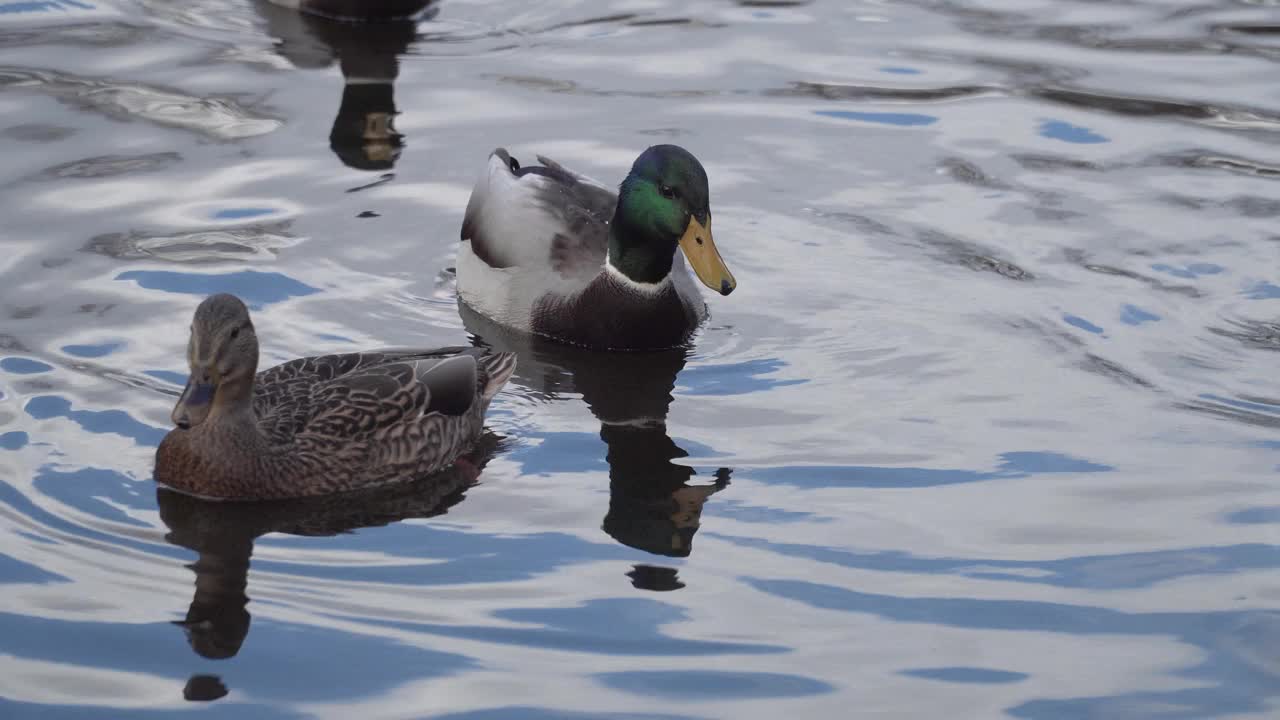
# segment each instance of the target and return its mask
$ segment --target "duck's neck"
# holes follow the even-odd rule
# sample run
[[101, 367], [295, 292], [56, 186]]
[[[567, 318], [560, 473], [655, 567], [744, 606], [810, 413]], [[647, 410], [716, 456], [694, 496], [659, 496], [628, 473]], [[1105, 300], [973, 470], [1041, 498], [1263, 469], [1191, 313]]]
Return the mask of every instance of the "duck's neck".
[[249, 380], [228, 382], [218, 388], [206, 424], [217, 428], [219, 433], [234, 435], [238, 446], [266, 446], [266, 439], [258, 428], [257, 417], [252, 406], [252, 396], [253, 384], [251, 375]]
[[640, 287], [656, 289], [664, 286], [669, 280], [677, 247], [676, 239], [665, 240], [654, 236], [653, 229], [642, 224], [627, 205], [627, 192], [624, 186], [611, 224], [606, 262], [610, 268]]

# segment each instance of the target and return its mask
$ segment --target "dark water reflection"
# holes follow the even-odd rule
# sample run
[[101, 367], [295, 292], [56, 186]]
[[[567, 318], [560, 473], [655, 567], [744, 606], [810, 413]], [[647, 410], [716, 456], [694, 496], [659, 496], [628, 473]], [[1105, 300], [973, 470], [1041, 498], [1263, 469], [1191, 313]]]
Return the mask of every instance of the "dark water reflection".
[[[1236, 719], [1276, 716], [1280, 545], [1280, 400], [1275, 371], [1280, 339], [1280, 106], [1275, 3], [803, 0], [424, 2], [421, 20], [365, 27], [301, 16], [261, 0], [0, 0], [0, 531], [0, 718], [170, 717], [194, 708], [212, 716], [511, 719], [861, 717]], [[254, 305], [266, 365], [310, 353], [471, 341], [517, 351], [521, 371], [494, 403], [488, 422], [503, 444], [482, 450], [472, 469], [358, 498], [256, 507], [210, 505], [154, 489], [150, 462], [185, 374], [183, 327], [201, 296], [232, 290]], [[689, 146], [709, 169], [720, 249], [742, 284], [731, 298], [710, 298], [711, 319], [688, 351], [620, 356], [579, 351], [509, 335], [459, 311], [449, 276], [466, 196], [492, 147], [547, 155], [614, 185], [641, 148], [659, 141]]]
[[[718, 468], [711, 483], [694, 483], [695, 469], [671, 461], [689, 456], [668, 434], [667, 418], [676, 382], [687, 361], [688, 350], [620, 354], [591, 351], [508, 331], [459, 302], [459, 311], [475, 345], [518, 354], [518, 366], [512, 382], [550, 402], [578, 394], [600, 424], [600, 438], [605, 443], [609, 483], [609, 503], [602, 527], [612, 538], [628, 546], [660, 556], [689, 557], [704, 505], [711, 496], [730, 485], [731, 468]], [[661, 589], [672, 589], [678, 581], [656, 579], [663, 574], [637, 570], [630, 573], [637, 588], [652, 584]]]
[[185, 631], [194, 652], [209, 659], [223, 659], [236, 656], [248, 633], [250, 621], [246, 591], [248, 570], [255, 540], [264, 534], [275, 533], [309, 537], [325, 537], [414, 518], [427, 518], [446, 513], [450, 507], [463, 499], [464, 490], [472, 484], [499, 445], [499, 439], [489, 433], [461, 464], [428, 479], [375, 491], [346, 494], [340, 497], [266, 503], [223, 503], [200, 500], [160, 487], [156, 496], [161, 521], [169, 528], [166, 541], [199, 553], [191, 568], [196, 574], [196, 592], [184, 620], [178, 623]]
[[[335, 155], [348, 167], [364, 170], [385, 170], [393, 168], [403, 149], [404, 137], [395, 130], [394, 119], [398, 113], [395, 102], [395, 83], [399, 73], [399, 59], [418, 38], [418, 22], [406, 20], [359, 24], [305, 14], [261, 0], [255, 0], [253, 6], [266, 22], [265, 32], [277, 40], [275, 51], [297, 68], [315, 70], [327, 68], [336, 61], [344, 79], [341, 100], [329, 134], [329, 144]], [[435, 3], [424, 0], [415, 4], [423, 19], [429, 19], [440, 10]]]
[[[202, 658], [221, 661], [238, 655], [250, 632], [248, 577], [255, 541], [264, 534], [277, 533], [308, 537], [326, 537], [415, 518], [428, 518], [441, 515], [463, 499], [465, 490], [473, 484], [502, 441], [488, 432], [458, 466], [427, 479], [393, 487], [335, 497], [265, 503], [223, 503], [200, 500], [161, 487], [155, 490], [160, 519], [169, 530], [166, 541], [197, 553], [197, 559], [188, 566], [195, 574], [195, 592], [184, 618], [174, 623], [183, 629], [191, 649]], [[185, 699], [207, 701], [227, 694], [227, 688], [218, 677], [194, 674], [184, 690]]]

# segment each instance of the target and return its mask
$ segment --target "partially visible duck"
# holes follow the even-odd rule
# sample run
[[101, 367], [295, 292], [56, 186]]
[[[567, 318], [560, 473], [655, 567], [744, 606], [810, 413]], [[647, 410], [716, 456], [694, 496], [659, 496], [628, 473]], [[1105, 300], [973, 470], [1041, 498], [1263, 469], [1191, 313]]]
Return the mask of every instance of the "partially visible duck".
[[[392, 169], [403, 151], [404, 137], [394, 126], [398, 111], [395, 100], [395, 84], [399, 71], [399, 60], [419, 38], [419, 21], [434, 14], [434, 5], [419, 12], [414, 20], [381, 19], [377, 22], [350, 22], [285, 8], [266, 0], [259, 0], [252, 6], [266, 23], [265, 32], [276, 40], [273, 50], [299, 69], [327, 68], [337, 61], [345, 81], [339, 106], [329, 133], [330, 148], [344, 164], [355, 169], [378, 171]], [[386, 5], [369, 1], [358, 5], [371, 11]]]
[[725, 296], [737, 286], [713, 242], [707, 176], [700, 162], [688, 151], [672, 144], [649, 147], [638, 157], [617, 193], [540, 155], [540, 165], [523, 165], [505, 149], [494, 150], [470, 197], [463, 222], [457, 262], [457, 286], [460, 302], [502, 325], [576, 345], [605, 350], [656, 350], [684, 345], [706, 315], [706, 306], [685, 264], [685, 257], [704, 284]]
[[411, 19], [421, 16], [437, 0], [268, 0], [274, 4], [330, 18], [354, 21], [377, 21]]
[[228, 500], [260, 500], [323, 495], [419, 478], [450, 466], [480, 435], [487, 406], [514, 371], [515, 355], [459, 347], [346, 354], [299, 358], [257, 374], [259, 344], [247, 307], [234, 295], [218, 294], [205, 299], [195, 311], [188, 348], [190, 378], [171, 416], [176, 426], [162, 441], [156, 455], [155, 479], [161, 484], [198, 497]]

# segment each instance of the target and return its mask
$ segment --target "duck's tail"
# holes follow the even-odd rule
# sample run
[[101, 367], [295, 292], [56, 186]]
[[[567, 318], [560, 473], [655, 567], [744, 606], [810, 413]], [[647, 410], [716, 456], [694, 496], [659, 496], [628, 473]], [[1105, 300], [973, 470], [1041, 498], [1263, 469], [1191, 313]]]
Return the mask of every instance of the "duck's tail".
[[499, 352], [497, 353], [487, 354], [479, 358], [479, 363], [483, 371], [485, 379], [485, 386], [482, 392], [483, 399], [487, 402], [497, 394], [515, 371], [517, 365], [516, 354], [511, 352]]

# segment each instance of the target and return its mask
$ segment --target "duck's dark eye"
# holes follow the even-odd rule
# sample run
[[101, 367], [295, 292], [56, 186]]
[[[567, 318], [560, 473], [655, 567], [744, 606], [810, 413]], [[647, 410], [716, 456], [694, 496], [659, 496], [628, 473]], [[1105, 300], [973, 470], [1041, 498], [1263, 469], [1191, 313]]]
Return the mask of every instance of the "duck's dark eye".
[[229, 337], [233, 340], [237, 338], [239, 334], [239, 328], [237, 328], [232, 330]]
[[517, 172], [521, 168], [520, 164], [517, 159], [513, 157], [509, 157], [509, 166], [512, 172]]
[[661, 194], [664, 198], [670, 199], [674, 199], [676, 196], [676, 192], [673, 188], [669, 186], [664, 184], [659, 184], [659, 190]]

